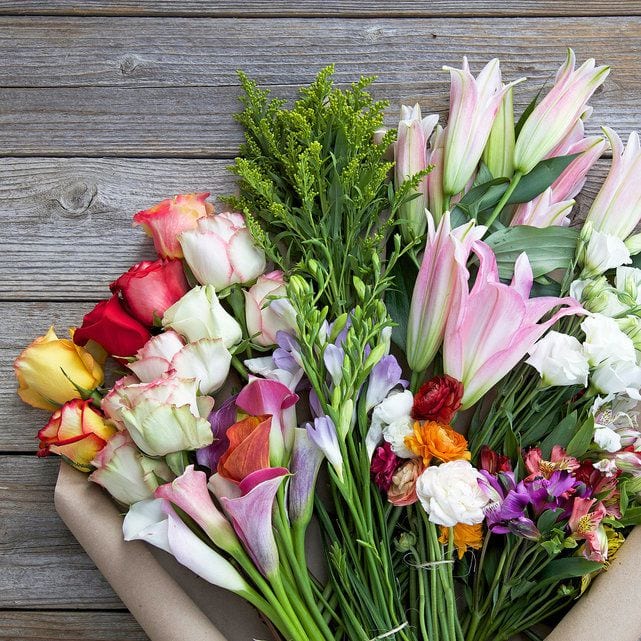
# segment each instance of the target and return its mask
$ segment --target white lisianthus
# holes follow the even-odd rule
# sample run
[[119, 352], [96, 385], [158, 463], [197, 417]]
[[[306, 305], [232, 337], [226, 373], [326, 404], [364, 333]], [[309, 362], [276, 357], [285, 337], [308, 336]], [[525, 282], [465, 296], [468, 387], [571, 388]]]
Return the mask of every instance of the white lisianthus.
[[163, 326], [171, 328], [183, 336], [190, 342], [194, 342], [204, 338], [221, 339], [224, 345], [228, 349], [242, 340], [242, 329], [233, 317], [223, 309], [213, 286], [208, 285], [193, 288], [166, 311], [163, 317]]
[[619, 451], [621, 448], [621, 438], [617, 432], [608, 427], [601, 427], [596, 429], [595, 428], [593, 439], [596, 444], [601, 450], [613, 453]]
[[641, 304], [641, 270], [633, 267], [627, 267], [621, 266], [616, 269], [615, 283], [616, 289], [628, 295], [630, 299], [631, 306]]
[[591, 366], [595, 367], [606, 361], [622, 361], [636, 363], [636, 354], [633, 342], [626, 334], [622, 332], [615, 320], [600, 314], [593, 314], [582, 321], [581, 328], [587, 337], [582, 346]]
[[614, 317], [626, 312], [630, 307], [621, 301], [621, 296], [617, 289], [613, 288], [603, 275], [599, 278], [587, 280], [576, 280], [571, 284], [570, 291], [570, 295], [581, 302], [585, 309], [591, 312], [603, 314], [610, 317]]
[[419, 477], [416, 484], [416, 493], [431, 522], [448, 527], [452, 527], [459, 523], [474, 525], [482, 522], [485, 518], [484, 509], [490, 500], [479, 484], [479, 480], [483, 478], [479, 471], [467, 461], [461, 460], [456, 460], [427, 468]]
[[604, 361], [597, 366], [596, 370], [592, 373], [591, 380], [592, 385], [598, 393], [607, 394], [623, 392], [629, 389], [637, 389], [641, 388], [641, 367], [637, 366], [635, 361], [621, 360], [613, 358]]
[[401, 458], [411, 458], [415, 456], [405, 445], [405, 438], [413, 434], [413, 421], [409, 415], [392, 422], [383, 429], [383, 437], [390, 445], [393, 452]]
[[622, 265], [631, 263], [631, 259], [629, 250], [621, 239], [603, 232], [593, 230], [584, 253], [582, 277], [592, 277], [602, 274], [608, 270]]
[[526, 361], [540, 373], [543, 384], [547, 386], [564, 386], [581, 384], [586, 387], [589, 371], [589, 365], [581, 344], [576, 338], [555, 331], [551, 331], [538, 341], [529, 352], [530, 356]]
[[370, 428], [366, 437], [366, 447], [370, 460], [376, 447], [380, 442], [384, 434], [384, 428], [398, 421], [409, 419], [414, 401], [412, 391], [406, 390], [401, 392], [394, 391], [387, 396], [384, 400], [375, 407], [372, 413]]

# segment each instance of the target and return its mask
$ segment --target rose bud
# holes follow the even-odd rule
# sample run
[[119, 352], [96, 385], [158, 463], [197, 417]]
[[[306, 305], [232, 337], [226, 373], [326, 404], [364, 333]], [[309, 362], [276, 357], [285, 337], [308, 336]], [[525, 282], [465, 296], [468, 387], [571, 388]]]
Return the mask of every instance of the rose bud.
[[198, 219], [212, 213], [215, 209], [211, 203], [205, 202], [210, 193], [200, 193], [196, 194], [177, 195], [172, 199], [166, 199], [146, 210], [138, 212], [133, 218], [135, 224], [141, 224], [145, 232], [152, 237], [156, 251], [162, 258], [183, 258], [183, 252], [178, 239], [182, 232], [195, 228]]
[[54, 411], [66, 402], [81, 396], [75, 385], [88, 390], [93, 390], [101, 384], [104, 378], [102, 368], [90, 353], [69, 339], [59, 339], [52, 326], [45, 335], [38, 338], [25, 349], [15, 361], [14, 370], [19, 385], [18, 394], [24, 402], [34, 407]]
[[122, 296], [126, 308], [132, 316], [145, 325], [153, 326], [155, 318], [161, 318], [166, 310], [186, 293], [189, 289], [181, 261], [160, 259], [155, 261], [143, 261], [133, 266], [110, 285], [112, 293]]
[[248, 333], [254, 343], [265, 347], [276, 344], [276, 335], [278, 331], [291, 331], [296, 329], [296, 322], [295, 313], [289, 301], [285, 298], [286, 290], [282, 271], [273, 271], [258, 278], [257, 282], [245, 293], [245, 308]]
[[40, 457], [46, 456], [51, 452], [61, 455], [75, 467], [83, 471], [91, 471], [91, 462], [98, 453], [104, 448], [108, 441], [116, 432], [116, 428], [106, 422], [103, 416], [91, 406], [91, 400], [73, 399], [55, 412], [45, 427], [39, 431], [38, 436], [40, 443], [38, 453]]
[[219, 214], [200, 218], [195, 227], [184, 232], [178, 237], [186, 261], [199, 283], [213, 285], [217, 291], [238, 283], [245, 283], [255, 280], [265, 269], [265, 253], [256, 245], [241, 213], [224, 212]]
[[113, 295], [110, 299], [98, 303], [95, 308], [84, 317], [82, 325], [74, 334], [74, 342], [78, 345], [85, 345], [89, 340], [93, 340], [99, 344], [111, 355], [118, 357], [124, 357], [134, 355], [147, 341], [151, 335], [145, 327], [125, 311], [117, 296]]
[[434, 421], [444, 424], [449, 424], [461, 405], [461, 399], [463, 395], [463, 384], [450, 376], [446, 375], [434, 378], [424, 384], [415, 395], [412, 411], [412, 419]]
[[89, 480], [99, 484], [109, 492], [113, 498], [123, 504], [128, 505], [147, 499], [153, 498], [154, 492], [161, 481], [170, 482], [174, 477], [169, 468], [162, 460], [148, 458], [141, 453], [126, 432], [117, 432], [91, 462], [96, 469], [89, 477]]
[[398, 507], [410, 505], [417, 501], [416, 486], [417, 479], [421, 475], [425, 468], [420, 459], [411, 459], [400, 466], [392, 477], [390, 486], [388, 492], [388, 498], [389, 502]]

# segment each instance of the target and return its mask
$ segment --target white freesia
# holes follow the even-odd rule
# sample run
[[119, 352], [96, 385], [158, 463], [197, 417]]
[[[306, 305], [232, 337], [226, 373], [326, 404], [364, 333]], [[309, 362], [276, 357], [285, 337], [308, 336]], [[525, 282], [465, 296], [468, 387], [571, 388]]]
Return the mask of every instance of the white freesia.
[[467, 461], [461, 460], [456, 460], [427, 468], [419, 477], [416, 484], [416, 493], [431, 522], [448, 527], [452, 527], [459, 523], [474, 525], [482, 522], [485, 517], [484, 508], [490, 500], [479, 484], [479, 480], [483, 478], [479, 471]]
[[228, 349], [242, 340], [242, 329], [233, 317], [223, 309], [213, 286], [208, 285], [193, 288], [166, 311], [163, 317], [163, 326], [171, 328], [183, 336], [190, 342], [194, 342], [204, 338], [221, 339], [224, 345]]
[[384, 432], [384, 428], [399, 420], [408, 419], [410, 416], [413, 404], [413, 394], [408, 390], [400, 392], [394, 391], [387, 396], [380, 404], [375, 407], [372, 413], [370, 428], [366, 437], [366, 446], [369, 458], [371, 458], [376, 447], [380, 442], [383, 437]]
[[621, 239], [615, 236], [595, 230], [593, 230], [582, 258], [583, 262], [582, 277], [592, 277], [602, 274], [608, 270], [632, 262], [629, 250]]
[[615, 320], [601, 314], [593, 314], [582, 321], [581, 328], [586, 336], [583, 346], [584, 351], [591, 366], [595, 367], [606, 361], [620, 361], [636, 363], [636, 354], [633, 342], [619, 327]]
[[525, 361], [540, 373], [543, 384], [549, 386], [587, 385], [589, 370], [589, 365], [581, 344], [576, 338], [552, 330], [536, 343], [529, 353], [530, 357]]

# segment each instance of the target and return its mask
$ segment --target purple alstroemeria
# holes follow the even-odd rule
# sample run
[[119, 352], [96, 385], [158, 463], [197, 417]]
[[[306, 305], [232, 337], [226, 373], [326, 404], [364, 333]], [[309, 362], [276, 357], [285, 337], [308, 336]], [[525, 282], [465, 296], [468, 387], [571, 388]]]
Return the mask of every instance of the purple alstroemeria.
[[311, 520], [315, 485], [318, 472], [323, 459], [323, 453], [311, 439], [307, 429], [296, 427], [293, 451], [290, 465], [292, 476], [288, 488], [288, 496], [289, 516], [293, 525], [304, 526]]
[[399, 385], [407, 388], [407, 381], [402, 379], [402, 370], [396, 358], [392, 355], [386, 355], [374, 367], [369, 376], [366, 397], [366, 409], [368, 412], [374, 407], [384, 400], [392, 389]]
[[236, 422], [237, 415], [236, 402], [236, 394], [223, 402], [220, 407], [216, 408], [210, 413], [208, 418], [214, 438], [213, 444], [200, 449], [196, 453], [196, 459], [199, 465], [207, 467], [211, 470], [216, 470], [220, 458], [228, 448], [229, 444], [226, 434], [227, 429]]
[[282, 481], [289, 473], [286, 468], [267, 468], [249, 474], [239, 485], [241, 496], [236, 498], [221, 497], [220, 500], [246, 550], [262, 574], [268, 578], [275, 576], [278, 572], [279, 566], [279, 555], [272, 527], [272, 515], [274, 500]]
[[557, 470], [551, 474], [549, 478], [540, 477], [528, 482], [524, 482], [522, 486], [526, 487], [531, 499], [534, 514], [538, 516], [545, 511], [551, 509], [561, 509], [565, 512], [571, 509], [571, 499], [577, 486], [577, 482], [573, 475], [565, 471], [561, 471]]

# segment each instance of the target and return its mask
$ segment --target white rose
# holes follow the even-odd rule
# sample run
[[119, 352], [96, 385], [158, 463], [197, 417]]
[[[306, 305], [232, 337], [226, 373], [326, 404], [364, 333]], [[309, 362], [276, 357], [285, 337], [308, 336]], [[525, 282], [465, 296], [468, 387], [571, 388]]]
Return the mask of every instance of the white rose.
[[481, 523], [485, 519], [484, 508], [489, 502], [489, 498], [481, 488], [478, 481], [484, 477], [468, 461], [456, 460], [427, 468], [417, 480], [416, 493], [431, 522], [448, 527], [452, 527], [459, 523], [470, 525]]
[[601, 450], [613, 453], [619, 451], [621, 448], [621, 439], [618, 433], [608, 427], [596, 428], [594, 434], [594, 441]]
[[401, 458], [412, 458], [415, 456], [405, 445], [405, 438], [413, 434], [413, 421], [410, 416], [405, 416], [384, 427], [383, 432], [383, 437], [391, 446], [392, 451]]
[[600, 314], [593, 314], [582, 321], [581, 328], [587, 337], [582, 346], [591, 366], [597, 366], [604, 361], [609, 360], [632, 362], [636, 362], [636, 354], [633, 342], [619, 327], [615, 320]]
[[632, 263], [630, 253], [623, 241], [617, 237], [606, 233], [593, 230], [585, 252], [583, 276], [594, 276], [602, 274], [608, 270], [622, 265]]
[[641, 386], [641, 368], [637, 366], [634, 361], [616, 360], [616, 358], [611, 358], [599, 364], [595, 371], [592, 373], [591, 382], [596, 391], [604, 394], [617, 393], [625, 391], [629, 389], [639, 389]]
[[237, 321], [228, 313], [222, 307], [213, 286], [208, 285], [193, 288], [173, 305], [167, 309], [163, 317], [163, 327], [170, 327], [183, 336], [190, 342], [194, 342], [204, 338], [221, 339], [224, 345], [228, 349], [242, 340], [242, 330]]
[[369, 458], [371, 458], [376, 447], [383, 437], [383, 433], [384, 427], [403, 419], [409, 419], [414, 401], [412, 391], [406, 390], [402, 392], [395, 391], [391, 393], [380, 403], [375, 407], [372, 413], [370, 428], [366, 437], [366, 446]]
[[563, 386], [580, 384], [586, 387], [589, 370], [589, 365], [581, 344], [576, 338], [555, 331], [551, 331], [536, 343], [530, 351], [530, 357], [525, 361], [540, 373], [543, 384], [549, 386]]

